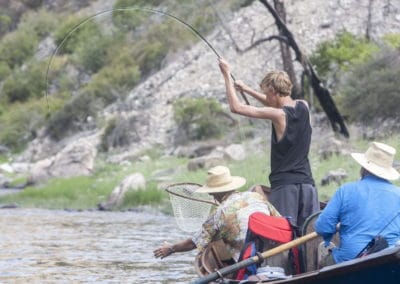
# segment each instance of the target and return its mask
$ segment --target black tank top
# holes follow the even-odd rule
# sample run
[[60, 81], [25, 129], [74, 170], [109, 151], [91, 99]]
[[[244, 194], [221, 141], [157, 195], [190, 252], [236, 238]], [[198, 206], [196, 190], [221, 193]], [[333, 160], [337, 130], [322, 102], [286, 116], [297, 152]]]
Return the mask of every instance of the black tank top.
[[304, 102], [297, 101], [294, 107], [284, 106], [283, 110], [286, 114], [286, 128], [284, 134], [278, 142], [277, 139], [276, 132], [274, 127], [272, 124], [271, 143], [271, 172], [269, 177], [270, 183], [272, 188], [279, 185], [294, 184], [310, 184], [314, 185], [314, 181], [312, 175], [308, 157], [311, 140], [312, 129], [310, 123], [309, 111]]

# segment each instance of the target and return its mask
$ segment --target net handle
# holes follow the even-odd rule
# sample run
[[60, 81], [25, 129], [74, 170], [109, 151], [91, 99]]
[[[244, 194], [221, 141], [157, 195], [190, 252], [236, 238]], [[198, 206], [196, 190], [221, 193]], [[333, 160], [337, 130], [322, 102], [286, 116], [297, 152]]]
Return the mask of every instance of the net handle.
[[173, 192], [168, 189], [173, 186], [190, 185], [201, 186], [200, 184], [192, 183], [176, 183], [168, 186], [165, 190], [166, 191], [169, 193], [182, 198], [191, 200], [206, 203], [208, 203], [212, 205], [218, 206], [218, 204], [214, 202], [200, 199], [195, 198], [187, 196], [186, 196]]

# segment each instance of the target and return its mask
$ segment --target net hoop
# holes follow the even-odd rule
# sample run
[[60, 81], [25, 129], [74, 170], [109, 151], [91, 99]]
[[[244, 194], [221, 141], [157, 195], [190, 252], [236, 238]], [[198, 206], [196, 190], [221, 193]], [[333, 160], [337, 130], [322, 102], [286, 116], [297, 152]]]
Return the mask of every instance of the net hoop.
[[207, 200], [200, 199], [188, 196], [186, 196], [182, 194], [180, 194], [171, 190], [171, 187], [187, 185], [196, 186], [202, 186], [199, 184], [193, 183], [189, 183], [185, 182], [187, 183], [175, 183], [168, 186], [165, 190], [167, 192], [176, 196], [187, 199], [195, 201], [207, 203], [213, 205], [218, 206], [218, 203]]
[[181, 230], [192, 233], [198, 231], [209, 216], [212, 207], [219, 205], [211, 201], [212, 197], [205, 193], [196, 193], [196, 190], [202, 186], [202, 185], [194, 183], [177, 183], [169, 185], [164, 190], [169, 193], [169, 197], [172, 207], [176, 223]]

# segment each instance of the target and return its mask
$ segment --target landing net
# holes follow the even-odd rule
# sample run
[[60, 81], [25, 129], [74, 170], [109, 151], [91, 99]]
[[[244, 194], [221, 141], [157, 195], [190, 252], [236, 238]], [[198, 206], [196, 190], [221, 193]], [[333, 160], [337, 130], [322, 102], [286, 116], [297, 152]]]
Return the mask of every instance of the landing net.
[[201, 226], [208, 216], [213, 205], [217, 205], [211, 196], [205, 193], [196, 193], [195, 190], [202, 186], [194, 183], [178, 183], [170, 185], [165, 189], [168, 193], [178, 227], [183, 231], [192, 233], [201, 229]]

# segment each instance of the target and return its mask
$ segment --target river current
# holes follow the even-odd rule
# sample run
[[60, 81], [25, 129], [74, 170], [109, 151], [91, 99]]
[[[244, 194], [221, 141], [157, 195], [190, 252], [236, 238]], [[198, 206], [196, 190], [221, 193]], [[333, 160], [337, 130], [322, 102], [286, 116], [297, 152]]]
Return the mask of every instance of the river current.
[[176, 254], [162, 260], [153, 258], [153, 249], [165, 242], [174, 242], [188, 237], [187, 233], [183, 232], [176, 226], [174, 218], [160, 213], [138, 212], [113, 212], [91, 211], [75, 212], [34, 209], [1, 209], [0, 214], [0, 283], [188, 283], [197, 277], [193, 267], [195, 251]]

